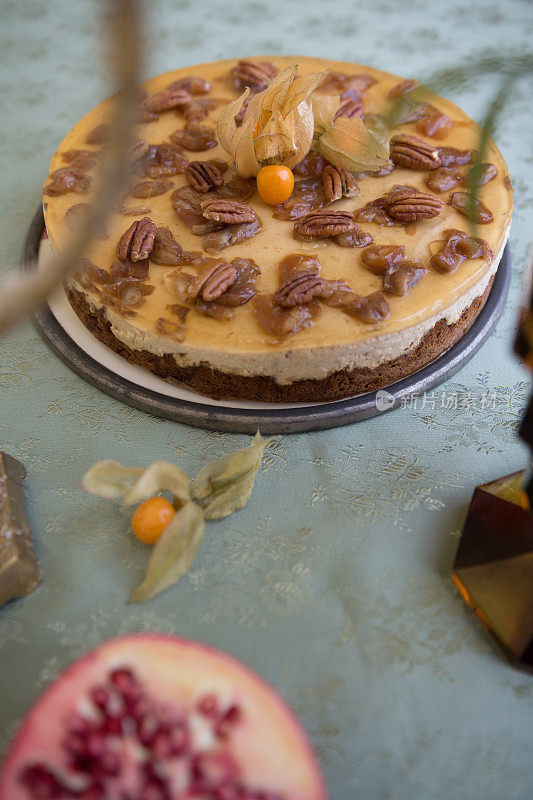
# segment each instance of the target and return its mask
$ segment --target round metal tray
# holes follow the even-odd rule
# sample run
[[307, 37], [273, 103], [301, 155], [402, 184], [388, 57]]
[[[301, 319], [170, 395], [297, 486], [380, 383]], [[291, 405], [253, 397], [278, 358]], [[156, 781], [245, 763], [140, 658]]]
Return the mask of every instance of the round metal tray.
[[[488, 336], [502, 312], [510, 281], [510, 260], [508, 245], [504, 252], [485, 306], [471, 327], [456, 345], [429, 365], [414, 374], [378, 391], [335, 402], [311, 405], [299, 404], [292, 405], [216, 402], [197, 394], [193, 400], [165, 395], [163, 382], [161, 392], [144, 387], [118, 374], [89, 355], [71, 338], [47, 305], [34, 312], [34, 321], [42, 336], [65, 364], [90, 383], [118, 400], [151, 414], [193, 426], [220, 431], [253, 433], [258, 429], [267, 434], [290, 433], [326, 429], [362, 421], [391, 410], [400, 405], [403, 398], [430, 390], [454, 375], [472, 358]], [[38, 209], [29, 227], [22, 254], [22, 269], [32, 269], [37, 260], [44, 227], [42, 208]], [[191, 397], [191, 392], [184, 386], [184, 393]]]

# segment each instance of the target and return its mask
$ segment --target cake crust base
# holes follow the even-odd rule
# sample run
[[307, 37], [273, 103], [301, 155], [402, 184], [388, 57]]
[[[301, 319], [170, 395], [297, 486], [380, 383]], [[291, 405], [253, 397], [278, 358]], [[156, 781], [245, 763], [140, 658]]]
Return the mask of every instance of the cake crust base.
[[189, 366], [179, 366], [171, 354], [159, 356], [145, 350], [135, 350], [127, 346], [113, 334], [110, 323], [103, 309], [93, 310], [84, 294], [71, 287], [66, 287], [67, 296], [74, 311], [93, 335], [107, 346], [130, 362], [146, 369], [163, 379], [181, 382], [197, 392], [215, 399], [244, 399], [265, 402], [329, 402], [381, 389], [416, 372], [450, 349], [469, 329], [481, 311], [489, 295], [493, 281], [492, 277], [485, 292], [476, 298], [455, 323], [448, 324], [445, 319], [439, 320], [433, 328], [426, 333], [415, 349], [376, 368], [360, 368], [353, 370], [340, 370], [320, 380], [299, 380], [287, 385], [282, 385], [269, 376], [244, 376], [220, 371], [207, 365]]

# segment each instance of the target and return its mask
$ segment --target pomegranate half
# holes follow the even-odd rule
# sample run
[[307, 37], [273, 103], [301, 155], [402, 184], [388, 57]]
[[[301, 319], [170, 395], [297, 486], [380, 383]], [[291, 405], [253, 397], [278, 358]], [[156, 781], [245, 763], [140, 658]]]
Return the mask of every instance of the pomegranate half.
[[275, 800], [327, 800], [327, 794], [315, 760], [304, 733], [294, 715], [272, 688], [238, 661], [221, 652], [193, 641], [156, 634], [140, 634], [110, 640], [69, 667], [44, 693], [23, 722], [9, 750], [0, 773], [0, 800], [101, 800]]

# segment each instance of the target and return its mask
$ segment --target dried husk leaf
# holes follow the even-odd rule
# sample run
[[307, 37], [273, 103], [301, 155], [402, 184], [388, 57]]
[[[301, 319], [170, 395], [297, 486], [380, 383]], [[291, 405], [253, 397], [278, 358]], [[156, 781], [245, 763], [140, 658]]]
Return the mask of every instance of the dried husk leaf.
[[313, 112], [307, 97], [323, 80], [328, 71], [306, 75], [297, 75], [298, 67], [294, 63], [277, 75], [266, 89], [253, 97], [248, 106], [241, 126], [237, 127], [234, 117], [248, 93], [244, 92], [241, 97], [229, 104], [220, 115], [217, 131], [222, 147], [232, 155], [237, 172], [244, 177], [256, 176], [263, 164], [282, 163], [290, 167], [302, 160], [310, 149], [314, 130]]
[[292, 168], [305, 156], [301, 156], [302, 153], [308, 154], [312, 144], [314, 132], [314, 120], [312, 110], [308, 103], [304, 102], [291, 111], [288, 118], [294, 118], [294, 122], [291, 121], [295, 131], [295, 144], [294, 155], [284, 163], [288, 168]]
[[148, 562], [144, 580], [132, 595], [130, 602], [135, 603], [145, 602], [178, 582], [189, 570], [203, 540], [205, 529], [205, 525], [202, 511], [192, 502], [187, 502], [175, 515], [156, 543]]
[[219, 519], [226, 516], [243, 507], [247, 502], [251, 494], [256, 476], [264, 451], [272, 439], [263, 439], [258, 431], [248, 448], [244, 448], [220, 458], [203, 468], [191, 486], [192, 496], [203, 510], [205, 519], [210, 520]]
[[82, 480], [82, 487], [88, 492], [109, 499], [122, 499], [129, 492], [139, 479], [143, 472], [142, 468], [126, 468], [117, 462], [110, 460], [103, 460], [95, 463], [85, 474]]
[[315, 141], [314, 150], [336, 166], [351, 171], [377, 171], [386, 166], [389, 159], [389, 144], [381, 140], [371, 131], [367, 129], [359, 117], [350, 118], [340, 117]]
[[231, 141], [234, 134], [238, 127], [235, 121], [235, 117], [241, 108], [244, 102], [250, 93], [250, 89], [246, 87], [242, 94], [235, 100], [229, 103], [222, 111], [219, 116], [217, 126], [217, 136], [221, 145], [226, 152], [231, 153]]
[[111, 499], [122, 499], [125, 506], [135, 504], [146, 498], [162, 492], [171, 492], [179, 502], [183, 503], [190, 499], [189, 488], [189, 479], [185, 472], [175, 465], [167, 462], [160, 461], [152, 463], [147, 469], [135, 468], [127, 468], [115, 461], [101, 461], [95, 463], [91, 469], [86, 473], [82, 481], [83, 488], [90, 493]]
[[236, 171], [243, 177], [254, 177], [262, 166], [255, 156], [254, 137], [256, 119], [253, 106], [257, 107], [259, 94], [250, 102], [241, 127], [236, 129], [234, 136], [232, 138], [229, 152], [233, 158]]
[[261, 109], [258, 119], [260, 124], [264, 124], [269, 115], [277, 110], [282, 110], [283, 105], [291, 89], [291, 85], [297, 77], [298, 67], [295, 63], [284, 69], [275, 77], [267, 88], [258, 95], [261, 99], [260, 105]]
[[270, 116], [260, 134], [257, 135], [254, 144], [254, 148], [256, 159], [260, 162], [274, 161], [280, 159], [284, 161], [294, 153], [296, 149], [294, 134], [294, 128], [288, 125], [286, 121], [284, 120], [280, 111], [276, 110]]
[[307, 100], [309, 96], [325, 79], [330, 69], [327, 69], [321, 72], [314, 73], [307, 75], [297, 75], [293, 81], [283, 103], [282, 113], [285, 115], [292, 109], [297, 107], [302, 102]]
[[339, 94], [335, 95], [317, 95], [312, 98], [312, 108], [314, 119], [314, 129], [315, 137], [318, 138], [333, 124], [333, 119], [340, 103], [341, 96]]
[[184, 503], [190, 499], [189, 486], [190, 482], [186, 473], [180, 468], [172, 463], [161, 461], [156, 461], [151, 464], [142, 474], [123, 501], [124, 505], [132, 505], [161, 492], [171, 492], [176, 499]]

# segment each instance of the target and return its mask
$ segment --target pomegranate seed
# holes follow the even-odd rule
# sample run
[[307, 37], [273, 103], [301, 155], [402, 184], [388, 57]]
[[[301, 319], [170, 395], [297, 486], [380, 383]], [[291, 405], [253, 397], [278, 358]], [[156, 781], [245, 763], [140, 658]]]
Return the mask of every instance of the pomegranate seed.
[[198, 701], [197, 708], [199, 712], [209, 717], [213, 717], [218, 715], [218, 701], [217, 697], [213, 694], [206, 694]]
[[137, 734], [140, 742], [146, 747], [152, 746], [155, 736], [160, 731], [160, 725], [159, 720], [155, 715], [147, 716], [143, 717], [138, 721]]
[[99, 759], [106, 753], [106, 744], [105, 739], [102, 733], [98, 731], [94, 731], [87, 736], [86, 747], [86, 755], [94, 759]]
[[160, 766], [156, 763], [150, 761], [146, 761], [140, 767], [142, 771], [143, 775], [146, 779], [148, 783], [152, 780], [155, 782], [160, 782], [161, 778], [160, 770]]
[[139, 726], [143, 721], [148, 715], [153, 715], [153, 706], [144, 698], [140, 698], [137, 700], [132, 702], [131, 704], [126, 701], [127, 707], [127, 713]]
[[224, 720], [220, 720], [215, 724], [214, 729], [215, 736], [220, 739], [224, 740], [228, 738], [230, 734], [232, 725]]
[[232, 780], [238, 777], [236, 773], [237, 769], [232, 759], [228, 754], [219, 752], [204, 753], [194, 756], [191, 765], [195, 791], [214, 791], [224, 786]]
[[68, 723], [67, 726], [68, 733], [82, 736], [87, 734], [92, 727], [91, 723], [86, 719], [80, 716], [75, 715]]
[[142, 800], [171, 800], [171, 797], [164, 783], [157, 781], [151, 781], [143, 786]]
[[172, 749], [170, 739], [167, 731], [159, 730], [154, 736], [151, 742], [151, 749], [154, 756], [158, 759], [164, 759], [169, 757], [172, 753]]
[[223, 720], [233, 724], [240, 722], [242, 718], [242, 712], [240, 707], [236, 705], [231, 705], [227, 710], [223, 716]]
[[94, 784], [78, 794], [74, 795], [78, 800], [100, 800], [105, 797], [105, 792], [103, 787], [99, 784]]
[[123, 668], [113, 670], [110, 675], [110, 681], [122, 695], [126, 699], [134, 699], [140, 697], [141, 691], [137, 681], [131, 670]]
[[104, 687], [98, 686], [90, 690], [90, 696], [94, 704], [99, 708], [104, 711], [106, 711], [109, 705], [111, 698], [109, 693]]
[[172, 727], [169, 733], [172, 750], [172, 755], [177, 756], [183, 754], [188, 749], [189, 743], [189, 732], [186, 726], [186, 723], [179, 723]]
[[215, 735], [222, 739], [227, 738], [231, 731], [231, 728], [236, 724], [242, 720], [242, 713], [240, 707], [236, 705], [232, 705], [227, 710], [215, 726]]
[[248, 796], [242, 786], [233, 783], [221, 787], [213, 793], [214, 800], [246, 800]]
[[121, 773], [121, 760], [117, 753], [105, 752], [100, 760], [99, 765], [101, 772], [107, 775], [115, 776]]
[[104, 720], [101, 731], [105, 735], [120, 735], [122, 732], [122, 718], [120, 717], [109, 716]]
[[39, 763], [25, 768], [21, 775], [21, 781], [30, 793], [31, 797], [37, 800], [53, 800], [60, 797], [63, 789], [63, 787], [52, 772], [43, 764]]
[[80, 735], [71, 735], [66, 739], [64, 743], [64, 747], [68, 755], [75, 757], [79, 756], [85, 753], [85, 743], [88, 732], [84, 733], [86, 734]]

